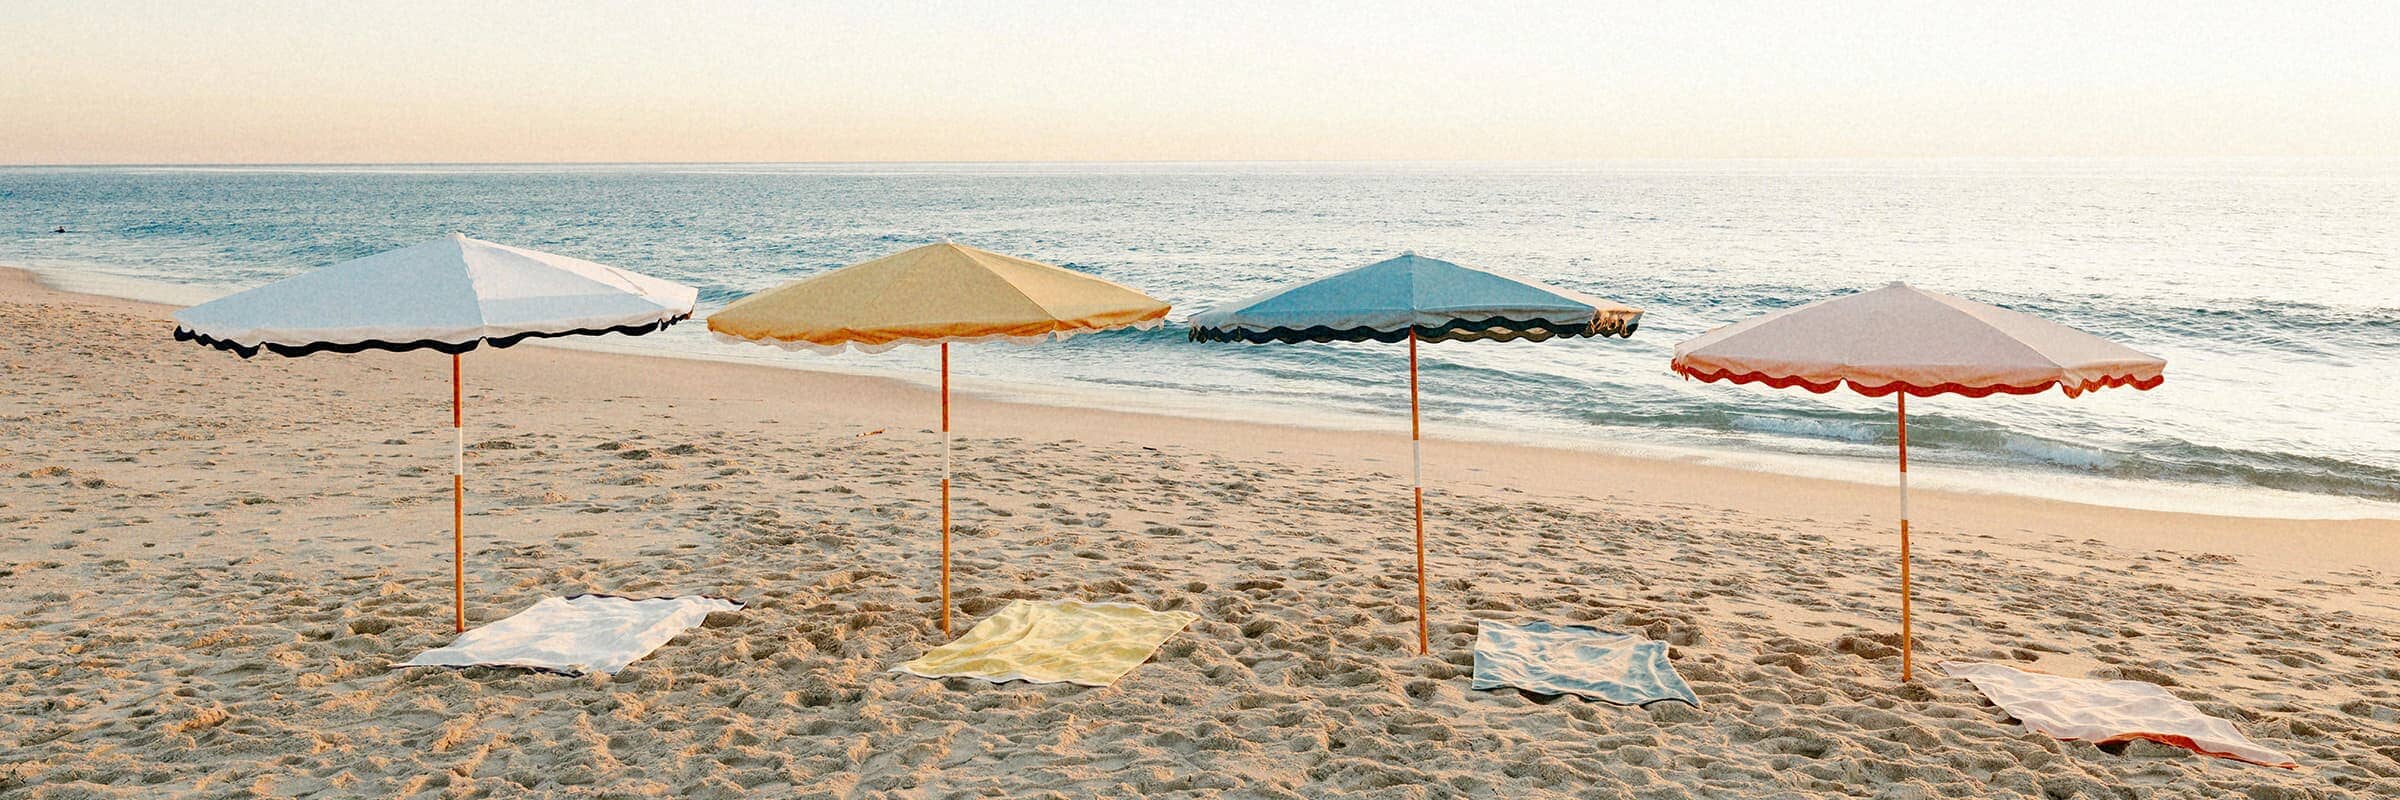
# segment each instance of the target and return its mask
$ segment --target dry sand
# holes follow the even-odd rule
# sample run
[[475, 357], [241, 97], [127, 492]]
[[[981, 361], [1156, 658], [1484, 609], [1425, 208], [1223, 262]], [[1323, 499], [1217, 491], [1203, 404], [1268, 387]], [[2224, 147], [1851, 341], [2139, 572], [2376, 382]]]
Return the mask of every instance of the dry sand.
[[[1195, 611], [1203, 619], [1111, 689], [931, 681], [886, 672], [932, 644], [938, 442], [929, 392], [877, 379], [526, 346], [469, 354], [469, 619], [486, 622], [554, 595], [715, 593], [748, 601], [618, 674], [571, 678], [498, 671], [388, 671], [384, 664], [449, 640], [448, 359], [429, 353], [243, 359], [171, 341], [163, 307], [51, 292], [12, 272], [0, 277], [0, 665], [0, 796], [1655, 797], [2397, 797], [2400, 779], [2400, 523], [2284, 522], [2126, 511], [2006, 497], [1926, 493], [1919, 498], [1919, 659], [1990, 658], [2060, 673], [2157, 681], [2305, 764], [2284, 772], [2144, 744], [2104, 748], [2028, 735], [1965, 684], [1924, 668], [1917, 685], [1898, 685], [1890, 489], [1482, 443], [1428, 442], [1435, 655], [1414, 655], [1403, 438], [961, 400], [957, 589], [969, 620], [1016, 598], [1084, 597]], [[1705, 706], [1635, 708], [1467, 689], [1476, 619], [1576, 620], [1664, 639]]]

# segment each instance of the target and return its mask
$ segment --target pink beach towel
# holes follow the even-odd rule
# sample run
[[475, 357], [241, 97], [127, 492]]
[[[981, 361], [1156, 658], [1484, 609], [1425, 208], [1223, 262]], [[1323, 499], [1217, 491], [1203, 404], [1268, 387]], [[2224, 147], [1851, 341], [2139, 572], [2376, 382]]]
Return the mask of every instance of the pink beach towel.
[[2070, 678], [2026, 671], [1999, 664], [1970, 662], [1944, 662], [1941, 666], [1949, 675], [1969, 681], [1995, 704], [2033, 731], [2060, 739], [2105, 744], [2145, 739], [2208, 755], [2294, 770], [2298, 766], [2289, 755], [2262, 747], [2246, 737], [2227, 720], [2206, 715], [2190, 703], [2151, 683]]

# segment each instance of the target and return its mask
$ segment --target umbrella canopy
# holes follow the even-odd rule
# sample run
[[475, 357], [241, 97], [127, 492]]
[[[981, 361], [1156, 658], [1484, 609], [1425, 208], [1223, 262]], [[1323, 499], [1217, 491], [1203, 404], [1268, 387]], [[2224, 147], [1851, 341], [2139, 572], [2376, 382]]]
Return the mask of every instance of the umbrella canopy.
[[877, 353], [904, 344], [940, 346], [941, 426], [944, 447], [941, 498], [940, 622], [945, 635], [950, 634], [951, 496], [951, 455], [949, 345], [954, 342], [1009, 341], [1023, 344], [1124, 327], [1156, 328], [1162, 325], [1170, 305], [1124, 286], [1051, 265], [946, 242], [915, 248], [785, 284], [738, 300], [706, 319], [710, 330], [721, 340], [829, 352], [852, 348]]
[[1414, 336], [1425, 341], [1505, 340], [1608, 335], [1631, 336], [1642, 311], [1602, 299], [1409, 253], [1391, 259], [1215, 307], [1191, 318], [1191, 338], [1200, 341], [1291, 342], [1372, 341], [1395, 343]]
[[2058, 385], [2071, 397], [2102, 387], [2154, 388], [2163, 381], [2164, 360], [2074, 329], [2019, 312], [1893, 283], [1884, 288], [1812, 303], [1710, 331], [1676, 346], [1672, 364], [1676, 372], [1706, 381], [1757, 382], [1780, 388], [1799, 387], [1822, 394], [1845, 384], [1861, 394], [1878, 398], [1900, 390], [1922, 397], [1948, 392], [1980, 398], [1995, 393], [2034, 394]]
[[740, 299], [708, 318], [708, 327], [721, 338], [802, 349], [883, 351], [902, 344], [1006, 340], [1035, 341], [1121, 327], [1158, 327], [1170, 305], [1106, 280], [1043, 263], [945, 242], [922, 246], [789, 283]]
[[1680, 374], [1710, 382], [1755, 383], [1827, 393], [1844, 385], [1868, 397], [1897, 394], [1903, 681], [1913, 679], [1912, 611], [1907, 463], [1907, 397], [1953, 394], [1979, 398], [1995, 394], [2030, 395], [2058, 386], [2071, 398], [2098, 388], [2130, 386], [2144, 391], [2163, 384], [2165, 361], [2081, 331], [2018, 312], [1894, 283], [1884, 288], [1817, 302], [1722, 327], [1675, 346], [1671, 367]]
[[512, 247], [453, 234], [445, 238], [337, 264], [178, 311], [175, 337], [249, 357], [265, 352], [294, 357], [330, 352], [438, 350], [452, 359], [454, 450], [454, 627], [465, 632], [463, 550], [463, 394], [460, 355], [479, 346], [507, 347], [528, 338], [613, 333], [636, 335], [660, 330], [693, 314], [697, 289], [575, 258]]
[[1264, 343], [1353, 341], [1408, 342], [1418, 621], [1420, 653], [1429, 652], [1417, 349], [1418, 341], [1545, 340], [1556, 337], [1631, 336], [1643, 311], [1599, 298], [1408, 253], [1398, 257], [1213, 308], [1191, 317], [1191, 340]]
[[453, 234], [442, 239], [344, 262], [176, 312], [176, 337], [252, 357], [263, 350], [288, 357], [323, 352], [431, 349], [456, 355], [483, 345], [506, 347], [528, 338], [607, 333], [639, 334], [657, 330], [692, 315], [697, 289], [575, 258], [512, 247]]

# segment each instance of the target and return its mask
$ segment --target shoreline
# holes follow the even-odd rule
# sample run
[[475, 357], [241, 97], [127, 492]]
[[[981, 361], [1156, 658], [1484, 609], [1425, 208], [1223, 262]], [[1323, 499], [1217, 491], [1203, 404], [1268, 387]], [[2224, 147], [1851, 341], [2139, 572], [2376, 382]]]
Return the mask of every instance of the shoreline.
[[[1897, 530], [1897, 486], [1769, 472], [1696, 462], [1428, 435], [1424, 462], [1428, 495], [1458, 486], [1671, 506], [1702, 505], [1762, 516], [1791, 515], [1860, 521]], [[2192, 549], [2256, 559], [2296, 569], [2328, 565], [2364, 566], [2400, 574], [2400, 520], [2250, 517], [2131, 508], [2040, 497], [1927, 486], [1924, 476], [1912, 476], [1913, 520], [1920, 531], [1939, 527], [1973, 535], [2019, 535], [2082, 529], [2072, 537], [2161, 550]], [[661, 396], [700, 384], [729, 399], [713, 411], [739, 420], [745, 412], [779, 417], [807, 413], [873, 428], [930, 431], [939, 404], [935, 390], [901, 378], [677, 356], [630, 353], [534, 340], [512, 348], [475, 350], [467, 355], [468, 392], [528, 389], [526, 381], [502, 376], [495, 386], [475, 368], [486, 359], [512, 365], [548, 358], [551, 372], [577, 376], [573, 383], [603, 398], [609, 391], [587, 375], [614, 375]], [[1366, 466], [1393, 475], [1397, 493], [1406, 494], [1407, 438], [1388, 432], [1190, 417], [996, 399], [984, 391], [954, 388], [954, 425], [962, 442], [971, 437], [1107, 438], [1131, 444], [1193, 447], [1305, 462], [1312, 466]], [[110, 304], [162, 319], [162, 339], [174, 306], [50, 288], [34, 271], [0, 265], [0, 287], [20, 283], [82, 303]], [[779, 410], [771, 398], [795, 388], [820, 400]], [[269, 365], [302, 360], [263, 356], [249, 361]], [[470, 440], [478, 420], [471, 405], [467, 419]], [[532, 381], [557, 390], [556, 377]], [[1255, 444], [1271, 441], [1282, 446], [1260, 450]], [[863, 413], [869, 407], [894, 409], [888, 413]], [[194, 358], [231, 355], [194, 351]]]
[[[2391, 522], [2400, 531], [2400, 505], [2363, 498], [2257, 487], [2103, 477], [2014, 465], [1925, 463], [1912, 476], [1912, 491], [2064, 503], [2119, 510], [2276, 521]], [[1649, 464], [1708, 467], [1775, 477], [1896, 490], [1893, 461], [1840, 454], [1657, 441], [1638, 434], [1615, 440], [1576, 436], [1563, 430], [1508, 429], [1428, 419], [1428, 440], [1583, 454]], [[1244, 419], [1244, 412], [1268, 409], [1158, 396], [1131, 389], [1102, 388], [1050, 389], [973, 375], [954, 377], [954, 391], [1013, 406], [1117, 413], [1209, 423], [1380, 436], [1405, 424], [1405, 418], [1286, 407], [1274, 408], [1275, 420]], [[665, 349], [661, 333], [645, 337], [578, 337], [534, 342], [542, 347], [621, 356], [882, 380], [928, 394], [935, 388], [929, 371], [923, 376], [872, 369], [846, 369], [833, 363], [798, 363], [781, 359], [782, 353], [728, 347], [722, 352]], [[38, 267], [0, 262], [0, 271], [17, 272], [53, 292], [158, 306], [165, 309], [215, 298], [223, 290], [114, 273], [99, 265]], [[676, 337], [701, 324], [696, 318], [664, 334]], [[1115, 411], [1129, 405], [1143, 410]]]

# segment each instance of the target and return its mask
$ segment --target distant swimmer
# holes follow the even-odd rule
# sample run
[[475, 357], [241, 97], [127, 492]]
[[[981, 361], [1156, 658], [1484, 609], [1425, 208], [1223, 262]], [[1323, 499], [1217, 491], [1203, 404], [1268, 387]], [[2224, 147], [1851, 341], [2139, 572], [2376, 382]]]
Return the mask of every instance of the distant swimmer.
[[61, 234], [68, 233], [67, 227], [62, 226], [58, 226], [51, 232]]

